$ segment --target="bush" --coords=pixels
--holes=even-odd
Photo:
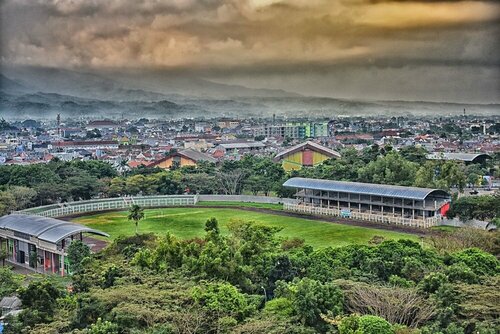
[[[447,268],[445,272],[451,282],[462,282],[472,284],[479,282],[479,278],[466,264],[462,263],[455,263]]]
[[[419,288],[423,291],[430,294],[430,293],[434,293],[442,286],[447,283],[448,283],[448,279],[447,276],[442,273],[437,272],[435,273],[431,273],[424,277],[424,278],[419,284]]]
[[[287,284],[282,281],[277,282],[277,287],[275,291],[275,296],[291,299],[295,316],[303,323],[310,326],[314,326],[321,323],[321,315],[326,314],[330,316],[337,316],[342,312],[343,306],[343,298],[342,290],[337,286],[331,283],[324,284],[318,281],[307,278],[302,279],[295,279],[290,283]]]
[[[393,334],[395,333],[390,323],[381,317],[370,315],[359,316],[355,315],[351,315],[351,316],[344,318],[339,325],[339,330],[340,334]]]
[[[113,323],[108,321],[103,321],[100,317],[95,324],[92,324],[88,333],[91,334],[118,334],[118,327],[117,325]]]
[[[288,318],[292,316],[294,311],[292,301],[287,298],[276,298],[272,300],[267,302],[265,305],[264,311],[265,313],[275,315],[279,317]]]
[[[233,316],[241,320],[245,315],[249,313],[249,305],[244,295],[237,290],[239,289],[228,283],[211,283],[205,286],[198,286],[193,289],[191,294],[196,303],[200,305],[209,312],[216,314],[219,316]]]
[[[499,260],[492,255],[481,250],[477,248],[470,248],[452,255],[452,263],[463,263],[467,265],[475,274],[483,276],[492,276],[500,273],[500,264]]]

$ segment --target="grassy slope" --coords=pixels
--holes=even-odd
[[[375,234],[390,239],[397,239],[406,238],[414,240],[419,240],[416,236],[402,233],[315,221],[306,219],[286,217],[275,215],[244,211],[229,208],[219,209],[195,207],[189,209],[183,208],[153,209],[145,210],[145,219],[139,222],[139,232],[154,232],[160,234],[170,232],[181,238],[191,238],[204,235],[204,223],[210,217],[217,217],[222,233],[227,233],[227,223],[233,220],[255,221],[257,223],[283,228],[279,234],[283,237],[297,237],[305,239],[306,243],[315,247],[336,246],[341,246],[354,243],[367,243]],[[134,223],[127,220],[127,212],[112,212],[76,218],[73,220],[108,233],[114,238],[120,235],[132,235],[134,231]]]

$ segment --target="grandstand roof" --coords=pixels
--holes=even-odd
[[[110,236],[106,233],[92,229],[82,225],[51,218],[32,215],[20,214],[13,214],[1,217],[0,218],[0,229],[4,229],[33,236],[39,239],[52,243],[56,243],[67,237],[81,232],[84,233],[90,233],[108,237]]]
[[[426,199],[430,194],[434,194],[448,198],[450,196],[447,192],[438,189],[411,187],[388,185],[354,182],[337,181],[317,179],[303,178],[296,177],[288,180],[283,184],[286,187],[321,190],[326,191],[331,191],[348,193],[372,195],[377,196],[391,197],[407,199],[422,200]]]

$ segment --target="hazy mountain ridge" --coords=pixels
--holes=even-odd
[[[28,117],[39,118],[51,117],[58,113],[68,116],[98,118],[102,116],[118,118],[124,116],[131,118],[141,117],[168,118],[234,116],[232,117],[270,117],[274,114],[284,117],[301,117],[308,118],[362,115],[369,116],[384,114],[391,115],[424,115],[443,116],[462,113],[465,108],[469,114],[499,114],[500,104],[465,104],[445,102],[411,101],[366,101],[320,97],[308,97],[282,91],[253,89],[216,83],[189,75],[185,76],[146,72],[144,76],[119,73],[108,73],[98,74],[56,69],[22,67],[3,69],[0,75],[0,116],[16,118]]]

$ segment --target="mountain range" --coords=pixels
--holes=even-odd
[[[220,116],[237,117],[269,117],[274,114],[285,117],[326,117],[364,115],[362,116],[391,115],[440,115],[461,114],[465,108],[470,114],[492,115],[500,113],[500,104],[465,104],[418,101],[366,101],[303,96],[281,90],[257,89],[218,83],[189,74],[147,71],[139,72],[106,72],[98,73],[61,69],[34,67],[2,67],[0,73],[0,117],[21,119],[30,118],[44,119],[54,117],[58,112],[67,117],[106,118],[134,118],[145,117],[173,119],[182,118],[207,118]]]

